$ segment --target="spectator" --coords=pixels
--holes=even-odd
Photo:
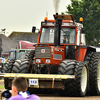
[[[36,95],[32,94],[34,95],[30,95],[28,91],[27,90],[28,86],[27,81],[24,77],[19,77],[15,79],[12,81],[12,90],[10,90],[10,93],[13,95],[8,99],[11,100],[40,100],[40,98]]]

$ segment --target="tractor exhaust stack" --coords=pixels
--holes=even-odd
[[[58,19],[58,13],[56,13],[55,17],[56,23],[55,21],[54,34],[54,45],[59,47],[60,45],[60,35],[61,31],[62,19]]]

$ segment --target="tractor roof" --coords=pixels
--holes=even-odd
[[[59,19],[66,20],[70,20],[74,22],[73,16],[71,15],[54,15],[56,14],[53,15],[55,19],[58,18]]]

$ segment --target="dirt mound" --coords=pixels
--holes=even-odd
[[[8,52],[12,49],[10,48],[16,48],[15,42],[14,42],[7,37],[3,34],[0,34],[0,38],[2,39],[2,49],[3,49],[2,53]]]

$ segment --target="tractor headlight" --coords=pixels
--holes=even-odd
[[[36,59],[36,62],[40,63],[41,61],[41,59]]]
[[[50,59],[46,59],[46,63],[50,63]]]

